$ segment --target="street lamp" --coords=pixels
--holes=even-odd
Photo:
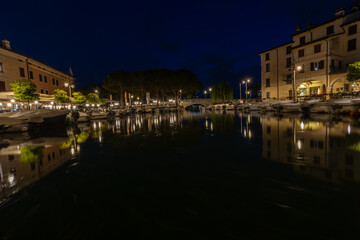
[[[206,97],[207,91],[205,89],[204,91],[205,99]]]
[[[245,88],[246,101],[249,93],[249,91],[247,89],[248,82],[250,85],[251,79],[245,79],[247,80],[243,80],[242,83],[242,84],[246,84],[245,85],[246,90]],[[241,98],[241,83],[239,83],[240,89],[240,100]]]
[[[292,95],[293,95],[292,97],[294,102],[296,102],[296,92],[295,94],[296,90],[295,88],[296,84],[296,71],[301,72],[303,70],[303,66],[300,64],[296,65],[294,65],[293,68],[293,74],[292,89]]]
[[[71,112],[72,110],[72,97],[71,99],[72,95],[71,89],[76,87],[74,85],[70,85],[70,84],[66,82],[65,84],[64,82],[64,86],[69,88],[69,92],[70,100],[71,101],[70,104]]]

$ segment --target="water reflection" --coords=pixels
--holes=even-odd
[[[280,118],[267,116],[262,118],[263,150],[263,157],[268,160],[278,162],[285,164],[291,164],[296,172],[301,174],[338,184],[345,181],[351,181],[360,182],[360,128],[356,126],[356,122],[344,121],[326,121],[286,117]]]
[[[0,202],[25,187],[37,181],[71,159],[72,155],[71,148],[73,144],[68,138],[32,138],[27,141],[19,143],[17,143],[15,139],[14,142],[8,142],[7,146],[0,148]]]

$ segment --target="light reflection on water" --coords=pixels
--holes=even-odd
[[[68,189],[72,190],[70,204],[63,200],[63,211],[78,204],[78,195],[96,211],[97,205],[92,203],[93,199],[100,198],[100,202],[105,201],[101,194],[111,194],[113,188],[123,193],[126,198],[133,193],[132,189],[140,192],[135,201],[143,202],[159,202],[163,205],[162,199],[171,196],[188,196],[184,200],[189,206],[182,210],[182,203],[170,198],[169,202],[175,201],[167,211],[171,212],[177,209],[189,219],[196,217],[201,221],[206,221],[200,217],[205,212],[215,212],[216,219],[227,218],[231,211],[235,220],[241,215],[250,220],[254,214],[259,215],[268,222],[277,221],[278,208],[286,208],[296,212],[285,213],[284,219],[289,216],[293,219],[297,219],[299,212],[306,212],[310,224],[320,218],[324,225],[337,223],[326,216],[320,216],[308,201],[320,202],[327,201],[329,196],[346,193],[344,189],[338,188],[334,191],[331,186],[341,187],[348,184],[358,184],[360,180],[360,125],[358,120],[349,118],[334,119],[327,115],[314,115],[308,118],[298,115],[275,116],[234,112],[216,113],[203,112],[199,113],[184,112],[180,113],[137,115],[129,116],[111,121],[96,121],[67,128],[65,136],[1,136],[0,161],[0,200],[11,200],[11,196],[46,176],[51,176],[55,169],[63,169],[67,172],[74,169],[69,181],[64,183],[66,190],[59,190],[59,198],[67,196]],[[74,182],[79,184],[79,189],[91,189],[82,193],[72,189]],[[353,209],[340,209],[336,216],[342,217]],[[20,216],[27,214],[10,207],[9,211]],[[162,183],[166,186],[159,187],[160,197],[151,195]],[[336,203],[332,202],[321,207],[325,211]],[[62,186],[62,179],[50,179],[48,184],[58,181]],[[338,207],[347,207],[348,199],[343,201]],[[48,192],[39,190],[38,194],[44,198]],[[349,219],[359,220],[356,212]],[[218,211],[219,205],[221,208],[230,207],[224,212]],[[268,210],[274,217],[263,215]],[[152,186],[150,191],[144,190],[146,185]],[[352,188],[345,196],[355,193]],[[210,209],[200,210],[200,205]],[[232,235],[237,234],[236,230],[231,229]],[[20,194],[18,199],[28,198]],[[264,224],[261,222],[252,222],[252,224]],[[0,208],[8,208],[5,203]],[[193,214],[198,211],[204,211],[200,214]],[[124,177],[129,175],[131,180]],[[282,232],[289,233],[287,229]],[[104,189],[110,188],[104,193]]]

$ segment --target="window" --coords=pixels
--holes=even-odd
[[[56,86],[59,86],[58,81],[57,79],[56,82]]]
[[[31,71],[30,70],[29,75],[30,79],[33,79],[33,72]]]
[[[287,74],[286,77],[286,82],[290,84],[291,82],[292,84],[292,81],[293,75],[291,74]]]
[[[31,163],[31,169],[32,171],[35,170],[35,163]]]
[[[39,81],[42,82],[42,76],[43,75],[39,74]]]
[[[0,92],[5,91],[6,91],[5,81],[4,83],[4,81],[0,81]]]
[[[323,60],[319,62],[318,63],[319,69],[324,69],[324,60]]]
[[[335,60],[332,59],[331,62],[330,68],[333,69],[335,69]]]
[[[8,155],[8,160],[11,161],[15,159],[15,156],[13,155]]]
[[[286,53],[287,55],[291,54],[291,46],[288,46],[286,49]]]
[[[266,87],[270,87],[270,78],[267,78],[266,81]]]
[[[298,52],[298,57],[304,57],[304,49],[300,50]]]
[[[270,72],[270,64],[268,62],[266,65],[266,72]]]
[[[355,24],[356,25],[349,26],[348,31],[348,35],[352,35],[357,33],[357,25]]]
[[[267,147],[270,148],[271,146],[271,141],[269,140],[267,140]]]
[[[0,62],[0,73],[3,73],[4,68],[3,70],[3,64],[4,63]]]
[[[314,46],[314,53],[317,53],[321,52],[321,44],[318,44]]]
[[[332,25],[333,26],[328,26],[327,29],[327,35],[333,34],[334,32],[334,26]]]
[[[55,152],[52,152],[52,158],[55,159]]]
[[[51,157],[49,153],[48,156],[48,161],[51,161]]]
[[[349,84],[344,84],[344,90],[345,92],[349,92]]]
[[[300,37],[300,45],[306,44],[305,43],[306,41],[305,36],[301,36],[303,37]]]
[[[291,57],[287,58],[286,59],[286,66],[287,68],[291,67]]]
[[[269,99],[270,99],[270,92],[267,92],[266,94],[266,98]]]
[[[46,90],[45,93],[48,94],[48,90]]]
[[[25,77],[25,72],[24,68],[20,67],[19,69],[20,73],[20,77]]]
[[[43,89],[41,89],[41,93],[44,93]]]
[[[47,83],[47,76],[44,76],[44,82]]]
[[[270,54],[268,53],[266,53],[265,58],[266,61],[270,60]]]
[[[342,69],[342,61],[339,61],[339,69]]]
[[[356,50],[356,39],[357,41],[356,37],[355,39],[348,40],[348,51],[351,51]]]
[[[55,79],[53,77],[52,80],[53,85],[55,85]]]

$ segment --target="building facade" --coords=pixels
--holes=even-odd
[[[309,23],[305,29],[297,27],[296,32],[292,37],[292,41],[282,45],[263,52],[259,53],[261,60],[261,79],[262,99],[266,101],[292,99],[293,93],[293,86],[292,82],[295,76],[295,90],[296,96],[300,99],[313,96],[323,96],[323,94],[345,93],[353,91],[357,86],[350,84],[346,79],[346,71],[347,65],[360,60],[360,3],[357,2],[352,5],[351,11],[347,13],[345,8],[337,9],[334,13],[334,18],[324,23],[313,26]],[[301,66],[301,71],[296,70],[296,66]]]
[[[43,99],[50,98],[55,89],[61,89],[67,91],[69,95],[69,88],[65,86],[65,82],[73,86],[74,78],[72,73],[65,73],[38,61],[30,57],[24,55],[13,50],[8,40],[2,40],[2,44],[0,46],[0,100],[6,101],[13,98],[13,95],[11,91],[10,82],[21,79],[26,79],[31,81],[36,84],[38,92]]]

